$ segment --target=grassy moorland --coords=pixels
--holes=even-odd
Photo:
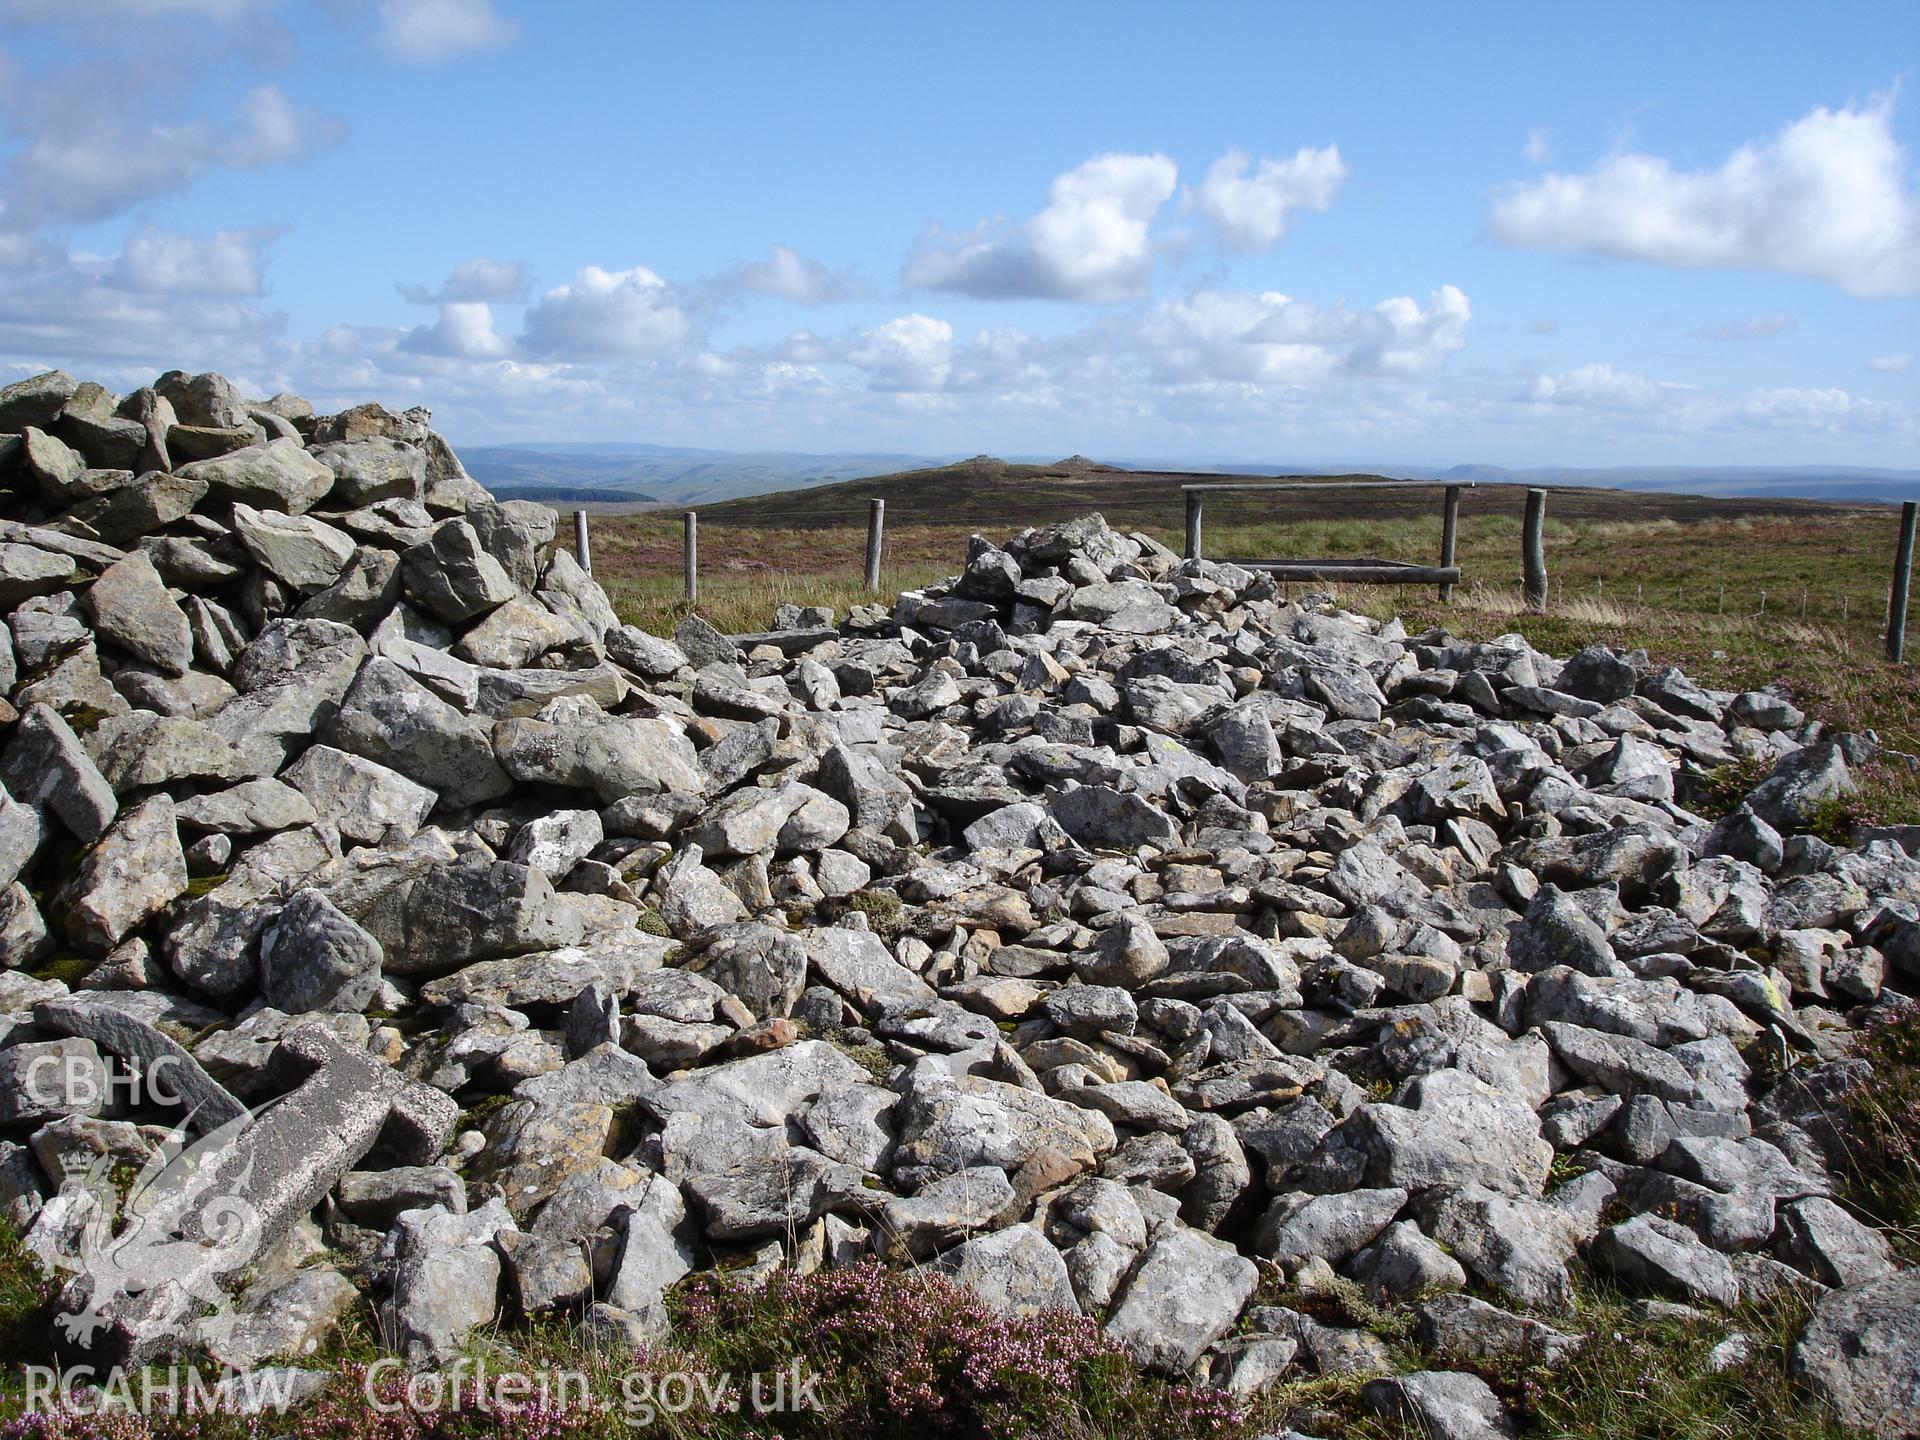
[[[1551,492],[1546,535],[1552,596],[1546,613],[1527,613],[1518,596],[1522,496],[1516,487],[1479,487],[1463,494],[1458,555],[1467,579],[1444,606],[1430,587],[1346,587],[1340,602],[1378,617],[1400,612],[1411,630],[1439,626],[1476,638],[1517,629],[1539,647],[1561,654],[1595,641],[1645,649],[1711,685],[1743,688],[1776,682],[1834,726],[1873,729],[1897,750],[1920,754],[1920,681],[1912,665],[1890,666],[1881,657],[1897,515],[1885,506],[1570,489]],[[701,613],[731,631],[762,629],[781,602],[847,607],[864,599],[860,576],[869,496],[888,500],[883,594],[918,585],[957,571],[969,532],[1004,538],[1022,529],[1098,509],[1118,528],[1143,531],[1176,548],[1184,542],[1180,484],[1198,477],[1113,471],[1083,464],[1038,468],[982,459],[953,466],[715,505],[701,510]],[[1439,490],[1214,496],[1207,503],[1205,553],[1230,558],[1366,556],[1430,562],[1438,553]],[[651,629],[670,630],[684,612],[679,513],[599,516],[594,523],[596,572],[625,617]],[[1858,819],[1920,819],[1920,779],[1894,766],[1868,774]]]

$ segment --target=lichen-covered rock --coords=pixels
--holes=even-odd
[[[88,592],[88,601],[98,635],[135,657],[175,676],[188,670],[195,652],[188,618],[173,599],[146,552],[135,552],[105,569]]]
[[[105,833],[118,810],[113,790],[64,718],[51,707],[43,704],[26,708],[0,760],[0,774],[13,798],[53,815],[73,837],[86,844],[97,840]]]
[[[105,954],[187,889],[189,876],[179,840],[173,801],[164,794],[147,799],[121,817],[87,855],[56,901],[66,935],[77,946],[92,953]]]
[[[289,1013],[323,1010],[359,1011],[367,1009],[379,984],[382,951],[378,941],[336,908],[320,891],[307,887],[292,896],[260,940],[262,993],[268,1004]]]
[[[383,1329],[411,1367],[425,1368],[452,1360],[475,1329],[491,1321],[497,1312],[501,1262],[492,1242],[518,1228],[497,1197],[481,1208],[459,1216],[437,1208],[403,1212],[396,1225],[395,1263],[391,1295],[382,1310]]]
[[[1202,1351],[1232,1327],[1255,1289],[1259,1273],[1253,1263],[1226,1246],[1189,1230],[1174,1229],[1152,1243],[1123,1289],[1104,1326],[1145,1367],[1172,1375],[1186,1372]]]
[[[1920,1271],[1909,1270],[1829,1293],[1820,1299],[1792,1354],[1794,1375],[1836,1410],[1844,1422],[1885,1440],[1920,1432]]]
[[[376,657],[365,662],[324,732],[324,739],[336,748],[381,764],[432,790],[450,805],[470,805],[509,794],[513,783],[496,759],[488,729],[478,720],[454,708],[393,663]]]
[[[334,484],[334,474],[326,465],[305,451],[298,440],[280,438],[231,453],[182,465],[175,473],[183,479],[203,486],[206,491],[231,501],[299,516],[326,497]]]

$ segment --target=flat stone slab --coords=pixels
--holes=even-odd
[[[36,1025],[54,1034],[90,1039],[101,1049],[120,1057],[141,1073],[147,1083],[149,1096],[155,1099],[175,1098],[187,1110],[186,1123],[203,1136],[250,1115],[245,1106],[221,1085],[184,1048],[153,1025],[135,1015],[68,997],[37,1002],[32,1011]]]
[[[200,1305],[222,1303],[222,1290],[305,1216],[382,1137],[404,1162],[427,1163],[440,1155],[458,1117],[452,1098],[411,1081],[364,1051],[352,1050],[318,1025],[303,1025],[286,1034],[274,1058],[278,1076],[299,1079],[292,1091],[182,1147],[179,1134],[150,1161],[129,1202],[130,1219],[118,1235],[89,1234],[56,1319],[64,1341],[96,1364],[137,1365],[161,1347],[182,1337]]]

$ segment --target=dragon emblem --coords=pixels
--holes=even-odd
[[[71,1196],[78,1225],[71,1244],[49,1258],[71,1276],[56,1323],[65,1339],[84,1348],[117,1317],[139,1312],[142,1323],[180,1334],[204,1312],[211,1312],[202,1325],[229,1319],[230,1304],[220,1279],[254,1261],[263,1241],[260,1213],[246,1198],[254,1160],[250,1147],[234,1143],[255,1117],[245,1113],[188,1143],[189,1113],[152,1152],[122,1199],[112,1181],[110,1155],[68,1169],[61,1191]]]

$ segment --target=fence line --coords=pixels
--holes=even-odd
[[[1306,492],[1318,490],[1443,488],[1444,492],[1440,562],[1437,566],[1375,561],[1240,561],[1269,572],[1287,595],[1290,583],[1390,583],[1396,585],[1396,603],[1404,604],[1404,582],[1437,583],[1441,601],[1451,603],[1460,575],[1456,564],[1461,483],[1417,482],[1183,485],[1187,556],[1201,557],[1204,535],[1201,491]],[[1920,501],[1902,502],[1892,579],[1886,596],[1885,651],[1890,662],[1903,663]],[[1527,488],[1522,526],[1521,602],[1536,613],[1548,609],[1549,588],[1544,531],[1547,489]],[[863,580],[866,591],[879,591],[884,547],[885,499],[871,496],[864,550]],[[698,510],[683,511],[683,570],[686,601],[694,605],[699,599]],[[584,571],[592,573],[589,511],[574,509],[574,557]],[[1801,623],[1810,619],[1810,587],[1803,583],[1798,614]],[[1634,606],[1644,613],[1654,613],[1645,603],[1645,581],[1636,582]],[[1841,625],[1851,625],[1851,593],[1840,595]],[[1767,617],[1767,591],[1758,587],[1754,619]],[[1684,584],[1676,583],[1673,613],[1686,613]],[[1727,586],[1716,586],[1715,613],[1725,615]],[[758,514],[740,523],[751,526],[782,517]],[[1595,596],[1604,605],[1605,577],[1595,577]],[[1470,583],[1476,595],[1489,593],[1478,577]],[[795,512],[793,519],[815,519],[816,514]]]

